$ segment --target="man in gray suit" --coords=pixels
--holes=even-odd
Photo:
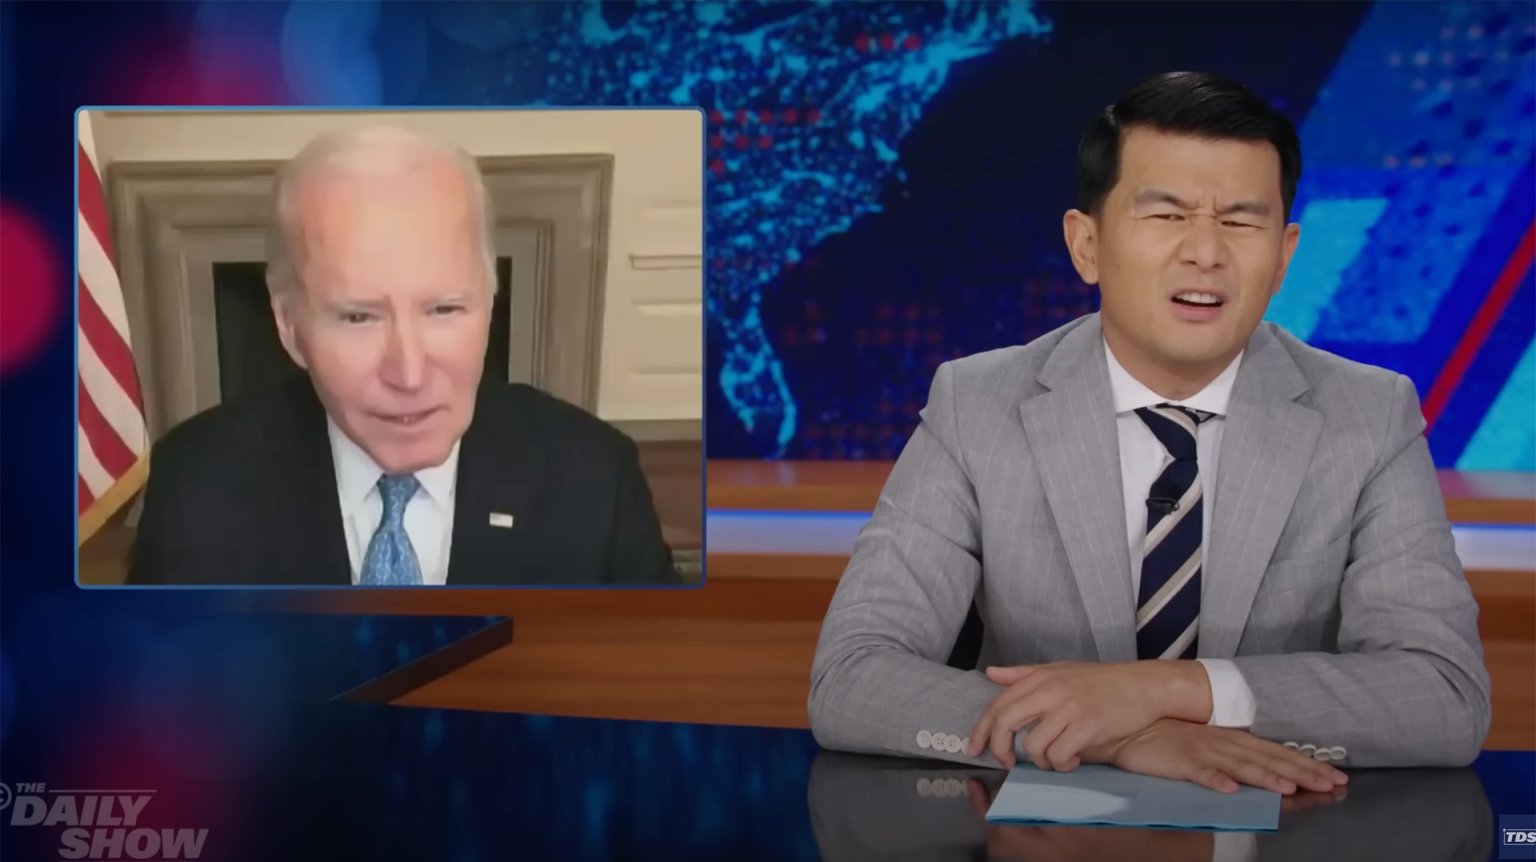
[[[1283,281],[1300,229],[1288,220],[1300,171],[1300,146],[1292,123],[1237,83],[1201,74],[1172,72],[1140,83],[1088,125],[1078,153],[1078,207],[1064,215],[1065,241],[1081,278],[1101,288],[1101,309],[1030,343],[948,362],[938,369],[920,424],[896,464],[827,612],[814,665],[809,708],[813,732],[825,747],[1012,767],[1020,754],[1046,770],[1098,761],[1233,792],[1242,782],[1283,792],[1331,790],[1348,778],[1334,766],[1466,765],[1478,754],[1490,723],[1489,688],[1476,625],[1477,608],[1459,565],[1410,380],[1309,347],[1261,317]],[[945,661],[973,604],[984,624],[979,670],[949,667]]]

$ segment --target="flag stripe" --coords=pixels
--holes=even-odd
[[[84,150],[93,167],[94,172],[99,176],[101,172],[98,164],[95,145],[94,130],[92,119],[93,112],[87,111],[80,111],[77,116],[78,145]]]
[[[90,161],[83,146],[78,148],[79,212],[83,221],[97,237],[109,260],[115,260],[105,199],[102,185],[94,167]]]
[[[83,514],[95,502],[96,498],[91,491],[82,475],[77,474],[78,514]]]
[[[77,426],[77,437],[79,468],[79,476],[85,483],[92,496],[98,498],[110,488],[115,480],[101,464],[94,451],[83,427]]]
[[[125,301],[115,261],[110,218],[94,150],[90,111],[78,114],[79,140],[77,146],[78,193],[76,210],[77,248],[77,442],[78,540],[83,543],[132,497],[145,480],[149,444],[143,411],[143,399],[135,365]]]
[[[121,340],[131,345],[126,309],[116,268],[94,236],[87,228],[83,216],[79,218],[80,235],[78,261],[80,281]]]
[[[79,293],[79,334],[82,344],[88,344],[95,353],[99,362],[111,376],[117,385],[136,406],[142,404],[133,355],[129,346],[123,339],[117,337],[116,332],[82,282],[78,285]]]
[[[77,378],[79,425],[98,462],[105,472],[114,478],[122,475],[137,459],[136,454],[128,449],[123,440],[103,415],[82,380]]]
[[[81,386],[81,397],[88,397],[97,413],[107,424],[118,441],[135,456],[144,451],[145,430],[143,417],[137,404],[117,384],[112,374],[104,367],[94,350],[93,344],[81,336],[78,347],[79,375]]]

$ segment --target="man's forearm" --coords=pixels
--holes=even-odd
[[[1257,708],[1252,732],[1269,740],[1343,750],[1350,766],[1463,766],[1475,758],[1485,739],[1490,718],[1488,680],[1480,661],[1454,662],[1442,656],[1411,650],[1385,650],[1376,652],[1336,654],[1324,653],[1240,657],[1233,660],[1253,691]]]
[[[1211,684],[1206,670],[1199,662],[1190,660],[1156,660],[1144,662],[1148,672],[1156,677],[1150,682],[1160,713],[1164,717],[1202,724],[1210,721],[1213,705]]]
[[[822,746],[838,750],[916,757],[931,757],[995,768],[1002,766],[988,753],[976,758],[967,757],[961,744],[975,718],[1003,689],[980,673],[955,669],[922,657],[891,648],[854,649],[819,662],[814,669],[808,712],[814,736]],[[956,745],[946,745],[952,735]]]

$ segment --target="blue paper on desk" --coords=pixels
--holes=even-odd
[[[1244,785],[1234,794],[1220,793],[1186,781],[1149,777],[1102,765],[1083,765],[1069,772],[1044,771],[1025,763],[1012,768],[986,815],[988,822],[1089,824],[1173,828],[1254,831],[1271,831],[1277,829],[1280,804],[1280,794]]]

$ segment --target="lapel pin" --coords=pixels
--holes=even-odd
[[[502,528],[512,528],[514,524],[514,517],[510,514],[495,512],[489,514],[489,522],[490,526]]]

